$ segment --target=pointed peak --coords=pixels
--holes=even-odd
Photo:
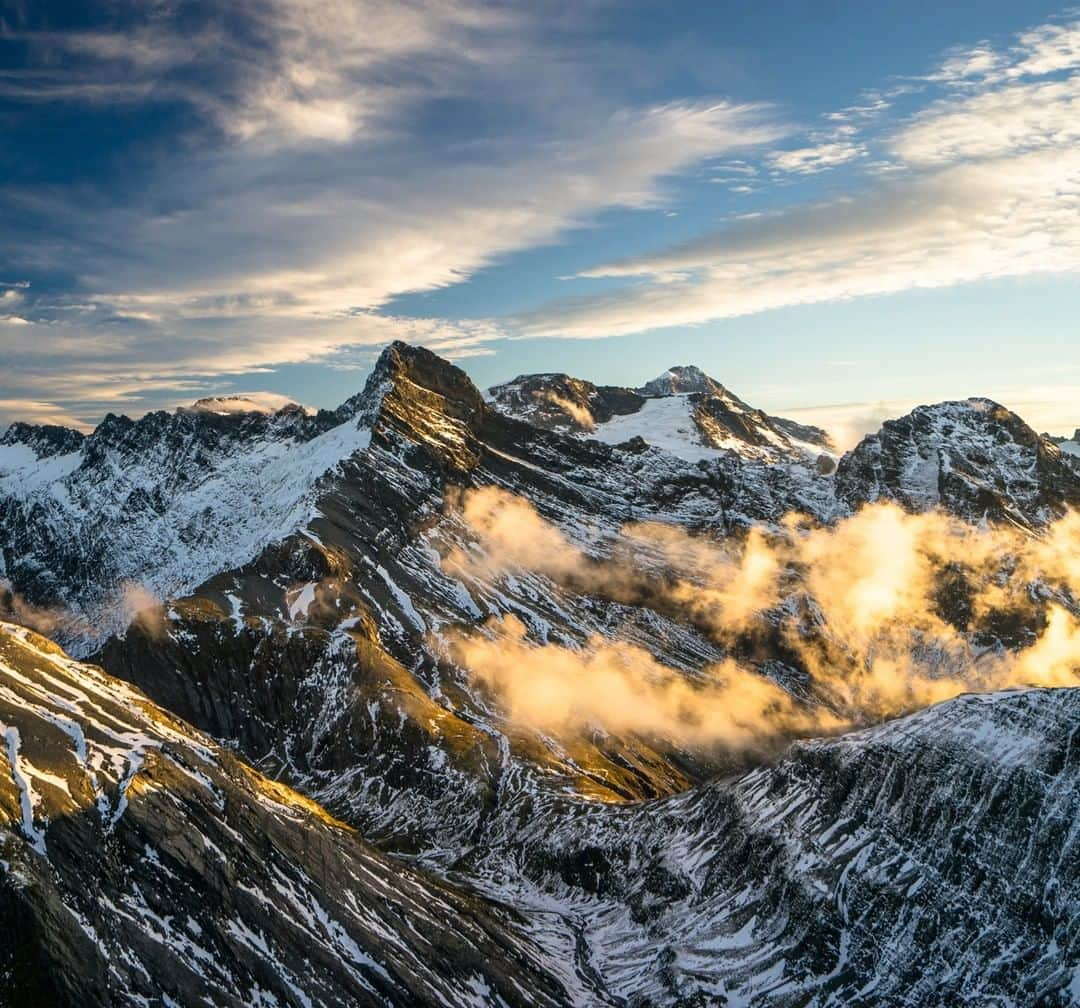
[[[424,347],[411,345],[400,341],[394,341],[383,350],[369,378],[364,393],[365,397],[384,394],[392,388],[400,395],[434,395],[443,400],[450,415],[466,414],[471,415],[482,408],[483,399],[479,391],[465,372],[450,362]]]
[[[467,470],[476,462],[475,436],[482,422],[485,409],[483,397],[465,372],[426,348],[395,341],[382,352],[361,394],[339,408],[338,413],[346,409],[383,435],[392,431],[412,442],[425,444],[445,462],[458,469]]]
[[[723,395],[727,393],[722,385],[695,365],[678,365],[670,368],[665,372],[642,386],[638,391],[643,395],[652,396],[699,393]]]

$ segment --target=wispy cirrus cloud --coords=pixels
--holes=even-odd
[[[999,53],[984,46],[950,54],[940,68],[923,79],[947,88],[943,97],[925,96],[923,107],[899,120],[881,122],[874,137],[770,154],[772,165],[796,172],[825,167],[832,149],[842,163],[868,150],[877,155],[862,178],[843,195],[735,219],[697,238],[656,252],[603,263],[582,272],[583,277],[632,279],[632,285],[549,304],[516,320],[524,335],[581,338],[614,335],[738,316],[785,306],[952,285],[988,278],[1080,271],[1080,58],[1080,22],[1042,27],[1020,35],[1013,46]]]
[[[865,156],[867,152],[863,144],[840,140],[831,140],[812,146],[776,152],[769,156],[770,166],[779,171],[800,174],[812,174]]]
[[[18,421],[41,424],[80,428],[86,426],[79,417],[50,402],[31,399],[7,398],[0,398],[0,427],[6,428],[11,422]]]
[[[88,417],[105,404],[130,408],[173,401],[230,376],[288,363],[322,361],[346,368],[370,362],[372,349],[396,337],[420,341],[454,357],[482,353],[503,331],[493,321],[398,318],[391,311],[394,297],[457,284],[509,254],[553,241],[607,209],[662,206],[666,180],[710,158],[765,145],[782,133],[770,109],[709,99],[634,105],[606,92],[593,77],[605,54],[568,40],[590,7],[425,0],[400,4],[351,0],[326,5],[245,0],[206,17],[163,6],[152,17],[133,4],[126,20],[90,31],[11,30],[6,37],[30,53],[19,73],[0,78],[0,98],[30,116],[43,103],[88,107],[110,116],[118,99],[146,109],[181,109],[176,125],[132,152],[131,180],[123,186],[15,184],[0,187],[16,223],[7,270],[30,277],[73,274],[65,289],[32,286],[17,308],[33,330],[0,346],[5,388],[12,397],[49,396]]]

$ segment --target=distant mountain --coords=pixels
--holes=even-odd
[[[1055,444],[1069,463],[1075,466],[1080,464],[1080,428],[1077,428],[1071,438],[1057,437],[1052,437],[1048,435],[1042,436]]]
[[[822,432],[760,413],[699,372],[673,368],[652,391],[593,385],[561,374],[522,376],[483,397],[462,371],[427,351],[397,343],[385,350],[363,390],[335,411],[188,409],[131,420],[110,416],[86,438],[13,427],[0,444],[0,605],[42,626],[250,764],[311,798],[382,851],[516,911],[521,928],[490,906],[527,992],[535,985],[575,1004],[835,1004],[929,1005],[935,983],[997,1001],[1065,1004],[1077,936],[1060,927],[1080,901],[1067,828],[1076,802],[1069,743],[1076,691],[1027,692],[956,701],[860,735],[749,755],[629,730],[588,730],[572,743],[506,719],[488,690],[456,663],[448,643],[456,632],[484,633],[488,620],[514,616],[530,643],[580,648],[595,638],[638,648],[698,690],[702,668],[731,657],[804,699],[815,675],[784,638],[787,601],[732,643],[659,590],[670,572],[646,549],[612,579],[597,578],[627,523],[651,523],[718,544],[751,528],[777,535],[795,513],[807,527],[826,528],[878,500],[1037,533],[1080,500],[1080,471],[1014,415],[985,399],[923,407],[885,426],[831,466]],[[461,512],[461,495],[487,487],[527,502],[584,559],[561,577],[543,570],[499,568]],[[1007,632],[979,626],[979,653],[1000,655],[1041,628],[1049,596],[1041,587]],[[969,640],[961,583],[949,582],[942,611]],[[482,989],[459,972],[454,989]],[[324,995],[313,1004],[366,1003]],[[998,964],[977,975],[991,948]],[[1035,908],[1041,891],[1054,920]],[[799,624],[814,632],[813,610]]]
[[[906,417],[886,422],[878,433],[867,437],[840,461],[836,477],[837,497],[852,505],[884,499],[894,500],[912,511],[941,506],[950,512],[975,521],[985,518],[1036,528],[1061,515],[1067,507],[1080,506],[1080,491],[1076,471],[1047,437],[1040,436],[1017,415],[989,399],[975,399],[919,407]]]
[[[65,455],[79,450],[85,439],[83,433],[77,430],[54,425],[36,425],[20,422],[12,423],[0,438],[0,448],[16,449],[6,453],[10,459],[21,452],[23,458],[28,460],[30,456],[37,460],[59,455]]]
[[[729,395],[726,389],[696,366],[674,366],[661,375],[641,386],[638,390],[641,395],[653,397],[658,396],[693,394],[715,395],[723,398]]]
[[[490,401],[502,412],[544,429],[567,433],[587,433],[616,416],[635,413],[643,406],[644,396],[635,391],[617,386],[601,386],[560,373],[520,375],[510,382],[489,388]]]
[[[506,384],[488,389],[492,404],[503,413],[550,430],[616,443],[639,439],[691,461],[707,460],[723,453],[773,462],[817,460],[836,451],[825,431],[755,410],[697,367],[679,365],[635,390],[613,386],[600,386],[562,374],[523,375]],[[830,472],[834,464],[822,461],[823,468]]]

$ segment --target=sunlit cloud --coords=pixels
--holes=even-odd
[[[814,146],[773,153],[769,158],[770,165],[778,171],[799,174],[809,174],[821,171],[865,156],[866,150],[862,144],[834,141]]]
[[[643,606],[690,625],[733,655],[738,642],[779,633],[796,664],[809,673],[806,694],[818,702],[800,703],[774,682],[732,657],[698,671],[692,679],[664,665],[638,644],[596,634],[581,643],[530,641],[526,624],[511,616],[450,634],[450,655],[474,680],[492,692],[507,719],[568,741],[597,730],[665,738],[687,746],[752,747],[771,736],[832,729],[889,717],[963,693],[1031,685],[1076,686],[1080,657],[1080,623],[1059,603],[1080,589],[1080,515],[1069,511],[1037,538],[1008,527],[973,526],[938,510],[910,515],[889,501],[870,504],[826,527],[789,514],[777,527],[714,539],[667,524],[629,524],[602,543],[591,535],[588,551],[522,499],[493,486],[465,491],[453,502],[472,537],[468,548],[450,550],[443,565],[455,578],[489,580],[530,570],[569,592]],[[979,643],[978,636],[1006,612],[1023,612],[1041,631],[1028,648],[995,653]],[[938,593],[945,570],[960,574],[971,612],[958,623],[942,614]]]
[[[30,399],[0,398],[0,431],[12,422],[18,421],[78,428],[86,427],[79,418],[55,403]]]
[[[457,358],[486,353],[505,332],[495,321],[399,318],[389,305],[398,296],[456,285],[517,251],[552,242],[611,208],[665,208],[668,179],[703,162],[768,144],[784,132],[766,107],[713,100],[630,105],[608,95],[594,82],[594,60],[545,36],[566,19],[589,17],[587,4],[574,14],[530,5],[345,2],[327,6],[247,0],[235,12],[248,26],[238,35],[214,15],[188,33],[165,17],[114,31],[24,33],[24,41],[42,57],[30,71],[34,99],[107,104],[120,92],[132,100],[182,102],[194,112],[194,137],[181,158],[157,157],[146,182],[118,195],[23,186],[4,193],[23,226],[14,260],[28,271],[75,272],[71,293],[27,297],[9,317],[33,322],[36,336],[0,348],[9,395],[28,399],[45,393],[89,413],[94,404],[167,404],[216,379],[291,363],[320,362],[343,368],[370,366],[373,348],[401,337]],[[427,118],[431,104],[448,99],[466,109],[464,135],[439,135]],[[493,109],[520,125],[494,135],[483,124]]]
[[[898,122],[884,125],[874,140],[843,141],[769,154],[769,162],[780,171],[806,173],[878,152],[866,175],[842,196],[731,220],[695,239],[656,252],[599,264],[581,273],[586,278],[627,278],[634,283],[598,294],[568,298],[519,317],[518,324],[524,335],[590,338],[696,324],[788,306],[947,286],[987,279],[1080,271],[1080,82],[1077,52],[1080,24],[1047,26],[1022,35],[1007,53],[995,53],[984,47],[952,53],[928,80],[964,86]],[[1066,75],[1042,80],[1036,78],[1052,73]]]

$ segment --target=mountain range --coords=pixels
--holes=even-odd
[[[362,391],[332,412],[231,397],[133,419],[109,415],[92,433],[15,423],[0,440],[0,664],[0,921],[0,1003],[54,1005],[791,1005],[1074,1004],[1080,997],[1080,681],[1076,681],[1073,509],[1080,505],[1080,457],[987,398],[918,407],[841,454],[824,431],[756,410],[696,367],[678,366],[636,389],[597,385],[562,374],[524,375],[482,394],[461,370],[423,349],[395,342],[384,351]],[[893,599],[861,594],[847,627],[829,599],[884,572],[893,595],[919,581],[919,611],[862,622]],[[571,709],[553,712],[528,684],[573,691]],[[853,575],[847,565],[872,546],[877,551]]]

